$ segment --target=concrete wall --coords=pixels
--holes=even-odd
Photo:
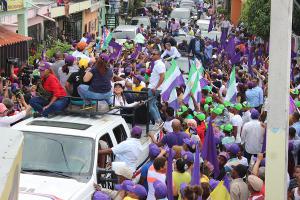
[[[82,29],[84,33],[86,31],[92,33],[96,34],[95,33],[97,32],[98,28],[98,17],[99,13],[98,11],[90,12],[89,8],[88,10],[83,11],[83,25]],[[88,30],[85,30],[85,26],[86,28]]]

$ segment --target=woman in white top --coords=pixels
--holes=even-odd
[[[60,83],[64,88],[66,84],[68,79],[71,74],[78,71],[79,69],[78,67],[74,65],[75,57],[68,55],[65,59],[65,65],[59,68],[58,71],[58,78],[60,82]]]
[[[124,87],[122,83],[121,82],[117,82],[115,83],[114,84],[114,95],[112,97],[113,107],[133,107],[139,104],[139,102],[135,102],[128,104],[126,100],[126,98],[123,92],[124,91]]]

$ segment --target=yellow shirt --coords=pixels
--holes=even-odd
[[[137,200],[139,199],[135,199],[127,196],[122,200]]]
[[[180,173],[175,171],[173,173],[172,172],[173,180],[175,187],[177,190],[179,194],[178,200],[181,200],[180,187],[180,186],[182,183],[186,183],[189,184],[191,180],[191,176],[188,172]]]
[[[144,87],[144,86],[140,84],[141,85],[137,86],[134,84],[132,86],[132,91],[136,92],[140,92]]]
[[[205,175],[201,175],[200,182],[202,183],[207,182],[205,183],[209,183],[209,178]]]

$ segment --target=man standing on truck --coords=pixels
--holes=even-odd
[[[111,148],[105,149],[100,149],[98,152],[99,156],[113,153],[115,156],[115,161],[121,162],[125,162],[128,166],[133,172],[135,171],[138,163],[138,158],[142,151],[141,152],[142,145],[140,141],[141,136],[142,132],[142,128],[138,126],[134,126],[132,129],[131,134],[131,138],[127,138],[126,140]]]

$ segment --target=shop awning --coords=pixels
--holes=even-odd
[[[0,47],[1,47],[18,43],[31,40],[33,39],[30,37],[25,36],[18,34],[6,29],[2,26],[0,24]]]

